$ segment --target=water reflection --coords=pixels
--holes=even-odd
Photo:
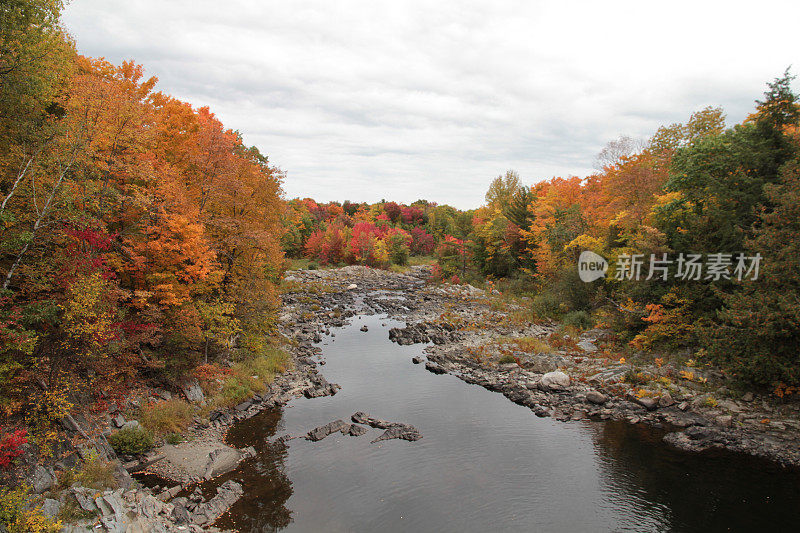
[[[640,505],[651,518],[657,517],[671,531],[757,531],[767,529],[778,531],[796,531],[800,512],[800,473],[782,468],[770,462],[723,451],[711,451],[700,454],[687,454],[667,447],[660,441],[664,433],[639,425],[630,425],[623,422],[602,423],[588,425],[595,438],[604,490],[610,503],[617,506]]]
[[[286,528],[292,520],[292,513],[285,505],[293,493],[292,484],[285,472],[285,464],[288,452],[287,447],[283,442],[276,442],[272,439],[282,426],[283,408],[276,408],[262,412],[257,416],[236,425],[228,431],[227,440],[231,445],[241,448],[252,446],[256,449],[256,456],[249,459],[235,471],[213,481],[214,488],[228,479],[233,479],[245,486],[245,495],[217,523],[219,528],[243,531],[271,532]]]

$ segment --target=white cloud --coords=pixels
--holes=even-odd
[[[132,57],[160,79],[159,88],[197,106],[209,105],[227,126],[238,130],[289,174],[284,185],[288,196],[374,201],[383,198],[409,202],[421,197],[462,207],[479,206],[490,179],[512,167],[531,183],[554,175],[587,174],[602,145],[621,134],[647,138],[659,125],[687,119],[690,113],[707,105],[724,105],[731,121],[741,121],[770,79],[798,60],[794,27],[800,7],[792,3],[760,2],[757,7],[732,3],[566,2],[432,2],[337,1],[265,2],[239,0],[216,2],[142,0],[116,3],[100,0],[74,0],[63,17],[83,53],[118,61]]]

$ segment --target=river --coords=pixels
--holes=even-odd
[[[389,341],[387,329],[402,324],[378,315],[354,317],[350,325],[334,330],[335,338],[327,337],[322,346],[326,365],[321,369],[328,380],[343,386],[336,396],[295,400],[284,408],[271,409],[235,425],[228,434],[229,443],[241,447],[253,445],[258,453],[234,471],[203,486],[209,495],[214,487],[229,478],[242,482],[246,495],[215,525],[242,531],[565,531],[715,531],[796,530],[800,521],[800,474],[758,460],[728,453],[685,454],[664,446],[658,431],[621,422],[562,422],[534,416],[530,409],[512,403],[502,395],[465,383],[452,375],[435,375],[410,362],[425,346],[399,346]],[[298,435],[339,418],[346,421],[358,410],[379,418],[411,424],[420,430],[424,438],[416,442],[397,440],[369,443],[383,431],[374,429],[359,438],[336,433],[316,443],[298,437],[283,444],[276,439],[283,434]]]

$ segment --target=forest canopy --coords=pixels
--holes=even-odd
[[[0,253],[3,286],[0,300],[0,380],[2,404],[7,414],[22,411],[48,391],[78,384],[99,398],[138,375],[174,380],[211,351],[226,349],[242,357],[261,351],[267,335],[274,332],[278,301],[276,287],[282,265],[282,175],[257,148],[244,145],[239,134],[225,127],[208,108],[197,108],[156,90],[156,78],[146,78],[143,67],[128,61],[119,65],[79,55],[59,23],[61,1],[41,0],[34,2],[13,2],[3,8],[0,46],[0,185],[2,189]]]

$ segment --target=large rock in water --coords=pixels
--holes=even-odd
[[[305,437],[308,440],[315,442],[321,440],[335,432],[350,429],[348,424],[346,424],[343,420],[339,419],[322,426],[316,428],[310,431]]]
[[[215,450],[209,453],[204,474],[204,479],[210,479],[235,469],[244,456],[244,454],[235,448],[227,447],[223,447]]]
[[[445,374],[446,370],[442,367],[436,363],[429,361],[425,363],[425,369],[435,374]]]
[[[400,439],[410,441],[415,441],[422,438],[421,433],[413,426],[404,423],[392,422],[372,417],[363,412],[357,412],[350,417],[354,423],[367,425],[376,428],[385,429],[384,433],[370,443],[393,439]]]
[[[360,436],[367,433],[368,429],[366,427],[355,424],[347,424],[341,429],[342,435],[356,436]]]
[[[244,493],[242,486],[233,480],[229,480],[222,484],[217,490],[217,494],[212,498],[206,502],[201,503],[196,506],[189,518],[190,522],[198,525],[211,524],[231,507]]]
[[[410,441],[416,441],[422,438],[421,433],[413,426],[402,424],[404,425],[399,425],[388,428],[385,432],[375,439],[370,442],[373,443],[385,440],[396,439],[400,439]]]
[[[566,389],[570,384],[570,379],[568,375],[560,371],[552,371],[554,372],[549,372],[543,375],[539,384],[541,389],[545,391],[557,391]]]

